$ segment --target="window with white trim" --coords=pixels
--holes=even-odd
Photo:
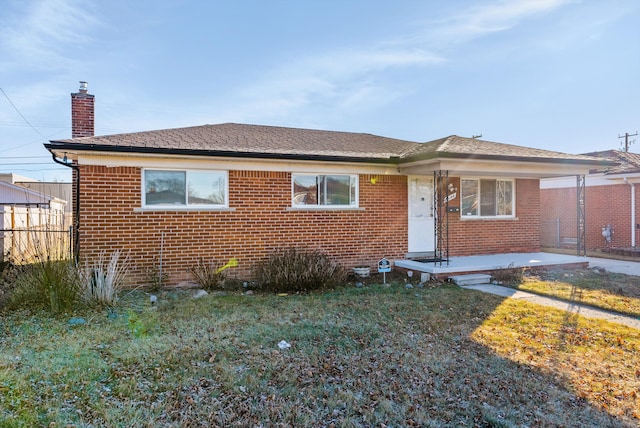
[[[224,171],[164,170],[144,169],[143,174],[143,207],[187,207],[210,208],[219,208],[228,206],[227,188],[228,174]]]
[[[358,175],[329,175],[307,174],[292,174],[292,206],[297,207],[307,207],[311,206],[322,207],[347,207],[352,208],[358,206]]]
[[[514,180],[490,179],[461,179],[461,215],[463,218],[468,217],[514,217],[515,213],[514,204]]]

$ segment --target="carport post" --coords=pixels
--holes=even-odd
[[[576,175],[577,209],[577,241],[576,245],[577,255],[586,256],[586,226],[585,193],[585,175]]]

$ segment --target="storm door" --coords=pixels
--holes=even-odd
[[[434,197],[433,178],[425,176],[408,176],[408,252],[430,252],[435,250],[434,241]]]

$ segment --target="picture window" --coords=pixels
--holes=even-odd
[[[292,206],[299,206],[355,207],[358,207],[358,196],[357,192],[358,184],[358,179],[357,175],[326,175],[294,174],[292,178]]]
[[[143,175],[143,205],[150,207],[170,206],[175,207],[224,207],[228,205],[227,192],[227,173],[218,171],[164,170],[144,170]]]
[[[514,207],[514,180],[485,179],[461,179],[461,217],[513,217],[515,212]]]

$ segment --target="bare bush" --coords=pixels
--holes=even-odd
[[[260,287],[266,290],[279,293],[300,292],[306,292],[334,287],[345,280],[346,272],[340,265],[332,261],[327,254],[320,251],[290,248],[272,253],[267,260],[257,265],[254,270],[254,275]]]
[[[238,265],[237,260],[232,258],[229,262],[224,265],[221,265],[214,260],[207,262],[202,258],[194,265],[188,269],[196,283],[206,290],[222,290],[227,288],[226,283],[227,269]]]
[[[512,262],[507,268],[493,271],[492,276],[494,280],[501,284],[508,285],[516,285],[522,282],[526,269],[522,267],[515,267]]]

